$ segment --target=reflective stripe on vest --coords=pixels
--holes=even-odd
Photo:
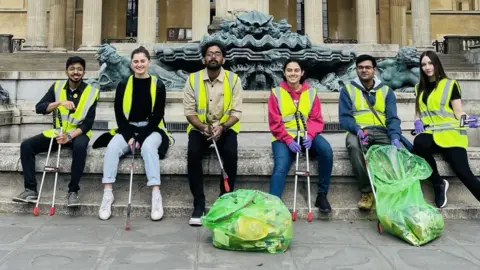
[[[298,126],[295,116],[296,113],[300,113],[303,117],[306,123],[310,114],[317,92],[315,88],[311,88],[301,93],[299,99],[297,107],[288,91],[280,87],[272,88],[273,93],[276,98],[278,106],[282,119],[282,121],[287,132],[290,135],[294,138],[297,136],[297,130],[304,133],[305,129],[302,122],[300,118],[298,120]],[[272,141],[278,140],[273,136],[272,137]]]
[[[207,123],[207,119],[206,115],[207,111],[207,90],[205,84],[203,80],[203,74],[204,70],[202,70],[189,75],[189,82],[194,92],[196,104],[196,109],[197,115],[200,121],[205,124]],[[224,90],[224,113],[221,119],[220,118],[220,123],[225,123],[228,119],[230,115],[232,106],[233,93],[233,89],[238,79],[238,75],[233,72],[225,70],[225,78],[223,82]],[[240,120],[230,128],[237,133],[241,132],[240,131]],[[191,129],[195,129],[190,123],[187,128],[187,133],[189,133]]]
[[[389,91],[389,87],[385,85],[376,91],[375,96],[375,104],[371,104],[373,108],[377,113],[382,122],[381,124],[377,118],[369,108],[361,89],[352,84],[346,84],[346,89],[349,95],[352,102],[352,107],[353,115],[357,124],[362,128],[369,126],[384,126],[386,119],[386,98]]]
[[[76,129],[84,120],[90,108],[97,99],[99,94],[99,90],[91,87],[91,85],[87,85],[81,94],[80,100],[79,101],[74,112],[71,114],[69,110],[62,106],[58,106],[62,120],[62,124],[63,132],[69,132]],[[66,90],[65,87],[68,81],[57,81],[54,86],[55,101],[62,101],[67,100]],[[57,131],[53,129],[51,129],[43,132],[44,135],[50,138],[56,135]],[[56,124],[56,128],[60,128],[60,123],[57,117]],[[93,131],[89,130],[86,135],[90,138]]]
[[[466,149],[468,146],[468,138],[466,128],[459,128],[459,120],[455,116],[454,112],[450,106],[450,100],[454,84],[458,84],[456,81],[444,78],[437,85],[427,98],[427,105],[423,101],[423,92],[418,96],[418,85],[415,86],[415,91],[418,101],[421,121],[426,125],[433,125],[437,127],[447,128],[450,127],[453,129],[435,130],[426,130],[424,133],[433,134],[433,138],[436,144],[442,147],[461,147]],[[451,124],[457,122],[458,124]]]
[[[123,112],[127,120],[128,120],[131,111],[133,95],[133,75],[131,75],[128,79],[125,89],[124,94],[122,108],[123,108]],[[158,79],[156,76],[151,76],[151,84],[150,86],[151,104],[152,102],[151,109],[152,114],[153,112],[156,99],[156,95]],[[164,130],[169,138],[170,138],[170,136],[165,126],[163,118],[159,123],[158,128]]]

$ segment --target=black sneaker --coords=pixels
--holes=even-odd
[[[80,205],[80,203],[78,195],[76,192],[69,192],[67,196],[67,206],[70,207],[75,207]]]
[[[35,191],[29,189],[25,189],[22,193],[17,196],[12,198],[13,201],[17,202],[32,203],[36,202],[38,195],[39,194]]]
[[[443,183],[439,185],[434,185],[435,201],[436,206],[439,208],[443,208],[446,206],[447,202],[447,197],[446,195],[449,187],[449,183],[447,180],[443,179]]]
[[[316,199],[315,206],[318,207],[320,212],[326,213],[330,213],[331,211],[332,210],[327,198],[327,194],[323,192],[319,192],[317,197]]]
[[[201,218],[204,214],[205,211],[204,208],[198,207],[196,207],[193,212],[191,217],[189,220],[189,225],[194,226],[201,226]]]

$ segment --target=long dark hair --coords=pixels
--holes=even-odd
[[[288,64],[292,63],[296,63],[299,65],[301,72],[305,71],[304,66],[297,60],[293,59],[288,59],[284,64],[282,70],[283,71],[282,75],[282,79],[286,82],[288,82],[287,79],[284,74]],[[300,86],[301,85],[305,82],[306,78],[305,72],[304,73],[301,77],[299,81]]]
[[[435,81],[438,84],[439,81],[447,77],[443,67],[440,60],[438,56],[434,51],[429,50],[422,53],[419,60],[420,68],[420,77],[419,82],[417,88],[416,105],[415,107],[416,113],[420,113],[419,106],[419,100],[422,93],[426,90],[428,85],[430,81],[428,77],[425,73],[422,68],[422,60],[425,56],[429,57],[434,67],[434,71]]]

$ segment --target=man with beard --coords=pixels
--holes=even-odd
[[[188,178],[191,192],[194,198],[194,210],[188,224],[195,226],[201,225],[200,220],[205,211],[205,197],[203,183],[202,158],[208,147],[215,141],[223,161],[224,167],[229,179],[228,185],[233,192],[237,171],[237,135],[240,130],[240,123],[242,100],[241,94],[243,90],[240,78],[235,73],[223,69],[222,66],[225,62],[226,51],[222,44],[215,42],[208,42],[202,48],[202,61],[206,68],[190,75],[184,89],[184,112],[189,124],[187,131],[189,139],[188,144]],[[220,196],[227,192],[222,179],[220,186]]]
[[[374,200],[365,164],[363,157],[361,143],[367,147],[374,144],[391,144],[398,148],[402,147],[401,141],[405,143],[405,139],[401,136],[400,120],[397,115],[396,98],[392,89],[391,89],[375,76],[376,68],[377,64],[375,58],[369,55],[361,55],[356,60],[356,69],[358,77],[346,85],[340,92],[339,109],[339,120],[341,127],[347,131],[346,144],[354,173],[359,183],[359,188],[362,194],[358,206],[360,210],[367,211],[371,209]]]
[[[69,80],[56,81],[50,88],[44,96],[36,105],[36,113],[45,115],[52,112],[55,113],[59,112],[61,116],[63,133],[59,134],[60,123],[57,117],[55,129],[49,129],[40,134],[26,140],[22,142],[20,152],[24,178],[25,191],[13,198],[13,201],[31,203],[35,203],[37,199],[37,182],[35,176],[35,157],[38,153],[47,152],[50,144],[51,138],[55,138],[53,141],[52,150],[58,148],[58,145],[66,146],[72,148],[73,154],[71,168],[71,179],[67,196],[68,204],[69,207],[79,206],[80,204],[78,196],[79,184],[85,165],[88,145],[92,132],[92,128],[95,117],[97,100],[99,95],[99,90],[94,88],[83,81],[85,73],[85,60],[80,57],[74,56],[67,59],[66,66],[66,74]]]

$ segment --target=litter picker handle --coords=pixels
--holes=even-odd
[[[412,133],[410,134],[414,136],[418,135],[415,130],[416,129],[412,129],[410,133]],[[424,129],[428,128],[431,126],[429,125],[424,125]]]

